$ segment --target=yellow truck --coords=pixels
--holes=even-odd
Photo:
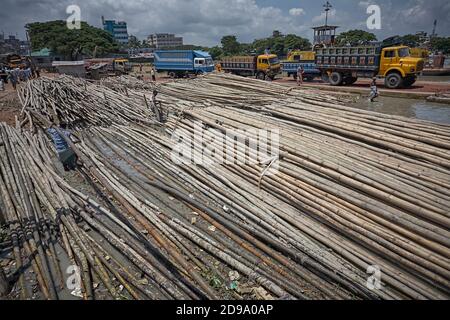
[[[243,76],[255,76],[257,79],[264,80],[268,79],[273,80],[278,73],[279,75],[281,67],[277,55],[271,54],[263,54],[265,55],[253,56],[239,56],[227,57],[223,58],[220,62],[220,67],[223,71]]]
[[[423,71],[425,61],[421,58],[411,56],[409,47],[405,46],[393,46],[374,45],[370,46],[350,47],[338,47],[322,48],[316,49],[316,66],[321,72],[322,78],[333,86],[353,84],[360,77],[379,77],[385,79],[385,87],[393,89],[404,87],[410,87],[416,80],[418,75]]]

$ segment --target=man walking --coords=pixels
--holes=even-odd
[[[16,87],[19,80],[19,69],[17,68],[10,70],[8,75],[9,81],[10,81],[12,85],[14,90],[16,90]]]
[[[302,66],[300,65],[297,70],[297,85],[300,86],[303,84],[303,79],[304,71]]]
[[[370,87],[369,101],[372,102],[374,102],[374,99],[379,96],[376,82],[377,78],[375,77],[373,77]]]

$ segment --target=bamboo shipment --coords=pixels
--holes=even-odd
[[[450,126],[424,121],[360,110],[348,106],[351,96],[283,86],[278,84],[217,73],[155,85],[129,77],[111,78],[95,83],[65,76],[54,79],[43,78],[30,81],[18,92],[23,109],[15,127],[0,125],[0,197],[17,270],[29,263],[40,294],[34,297],[22,272],[17,280],[21,298],[65,299],[66,264],[78,266],[81,282],[78,297],[85,299],[449,299],[450,292]],[[45,132],[50,126],[60,130],[60,124],[67,124],[76,140],[62,135],[78,157],[79,165],[73,176],[61,172],[55,159],[55,151]],[[169,117],[161,123],[154,112],[153,90],[158,90],[158,101]]]

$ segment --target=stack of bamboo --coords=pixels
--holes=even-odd
[[[344,95],[335,96],[304,89],[290,89],[276,84],[226,75],[214,74],[191,80],[182,80],[162,85],[158,88],[163,106],[170,109],[172,115],[162,131],[141,120],[150,92],[136,84],[124,92],[120,83],[109,79],[108,88],[73,80],[46,80],[47,91],[40,90],[42,84],[30,85],[21,95],[29,123],[42,123],[38,114],[53,122],[56,118],[83,123],[78,132],[82,142],[74,147],[84,165],[80,172],[114,200],[109,218],[132,230],[139,241],[146,241],[173,266],[159,278],[147,274],[154,285],[171,285],[163,290],[168,297],[214,298],[221,295],[205,281],[213,270],[219,279],[226,279],[226,270],[237,270],[243,277],[242,282],[256,283],[274,297],[321,298],[443,299],[450,297],[450,190],[450,126],[357,110],[344,105],[350,98]],[[256,138],[256,129],[280,131],[279,149],[269,164],[247,140]],[[204,160],[201,164],[189,163],[180,165],[172,161],[181,136],[186,141],[195,141],[199,122],[206,141],[188,146]],[[231,141],[236,156],[252,157],[256,162],[218,164],[215,155],[223,146],[229,132],[239,132],[245,140]],[[85,119],[78,110],[58,96],[65,92],[84,93],[83,110],[89,110]],[[77,191],[54,174],[34,177],[33,186],[51,177],[73,198]],[[141,109],[141,117],[124,114],[107,117],[109,110],[127,111],[132,106]],[[85,215],[80,216],[103,237],[109,236],[108,228],[100,228]],[[149,248],[134,243],[134,253],[149,259]],[[381,287],[367,282],[380,274],[371,275],[368,270],[381,270]],[[40,143],[35,146],[37,154],[45,155],[44,139],[40,136]],[[214,260],[225,263],[228,269],[216,270]],[[68,205],[68,214],[75,214],[78,208]],[[143,269],[132,256],[128,256],[130,263]],[[55,100],[60,102],[55,112],[51,113]],[[101,252],[95,252],[92,258],[102,259]],[[276,164],[278,171],[267,174]],[[98,101],[99,93],[104,94],[103,101]],[[17,154],[6,151],[14,159]],[[186,289],[196,287],[198,292]],[[98,114],[101,121],[93,120]]]

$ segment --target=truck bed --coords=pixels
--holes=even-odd
[[[338,69],[360,71],[370,71],[375,72],[378,70],[379,66],[381,48],[372,46],[368,47],[342,47],[332,48],[318,49],[316,53],[316,64],[319,69]]]
[[[310,61],[306,62],[298,61],[282,61],[281,64],[281,68],[282,72],[285,72],[291,74],[296,73],[299,66],[302,66],[306,74],[320,74],[320,70],[318,70],[315,63]]]
[[[237,56],[235,57],[226,57],[221,60],[221,65],[222,69],[227,70],[241,70],[252,71],[256,70],[256,57],[248,56]]]

